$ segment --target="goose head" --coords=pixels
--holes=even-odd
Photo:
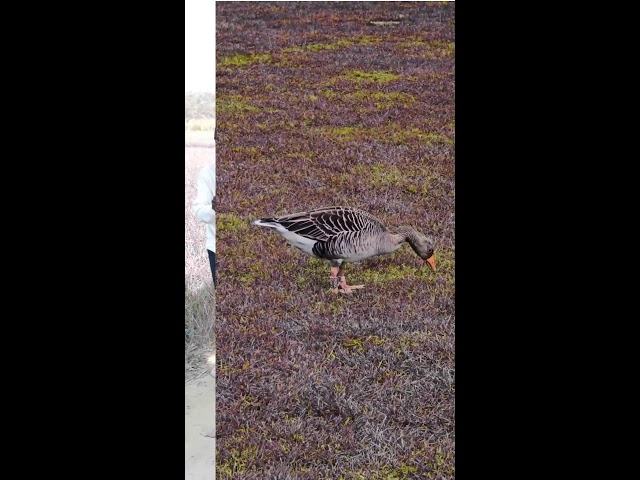
[[[413,235],[408,236],[407,241],[418,256],[425,261],[424,266],[429,265],[436,272],[436,261],[434,252],[435,244],[432,238],[428,237],[422,233],[414,230]]]

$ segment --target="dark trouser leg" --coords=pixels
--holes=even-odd
[[[216,286],[216,269],[215,252],[211,251],[212,250],[207,250],[211,269],[214,286],[214,289]]]

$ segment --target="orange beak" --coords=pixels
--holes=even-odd
[[[434,272],[436,271],[436,264],[435,255],[433,255],[427,259],[426,262],[427,263],[430,265]]]

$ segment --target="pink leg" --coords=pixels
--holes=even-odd
[[[338,292],[338,285],[339,285],[337,276],[339,269],[338,267],[331,267],[330,272],[330,279],[332,287],[332,292],[337,294]]]
[[[351,293],[353,290],[358,289],[364,288],[364,285],[348,285],[344,274],[344,268],[342,265],[339,269],[338,273],[339,279],[339,285],[344,293]]]

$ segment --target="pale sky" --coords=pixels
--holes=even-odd
[[[185,91],[202,92],[214,92],[215,84],[215,0],[185,0]]]

